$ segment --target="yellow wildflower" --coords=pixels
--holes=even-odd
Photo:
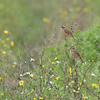
[[[72,84],[76,82],[75,81],[71,81]]]
[[[30,73],[31,72],[27,72],[25,73],[29,75]]]
[[[80,86],[82,83],[83,82],[80,82]]]
[[[4,93],[1,93],[1,96],[4,96]]]
[[[69,13],[66,11],[64,11],[63,14],[66,15]]]
[[[92,87],[97,88],[98,87],[97,84],[92,84]]]
[[[36,100],[36,98],[32,98],[35,100]]]
[[[57,58],[56,56],[54,60],[57,60]]]
[[[86,12],[89,10],[87,8],[83,8],[83,11]]]
[[[44,99],[42,98],[44,97],[39,97],[40,100]]]
[[[90,0],[85,0],[86,3],[90,3]]]
[[[14,42],[12,40],[11,42],[11,46],[14,46]]]
[[[58,78],[60,77],[56,77],[56,80],[60,79]]]
[[[5,51],[1,51],[3,52],[1,53],[5,55],[7,53]]]
[[[58,12],[61,13],[64,11],[62,9],[58,9]]]
[[[16,65],[14,65],[16,64],[12,65],[13,69]]]
[[[8,34],[8,31],[6,30],[3,31],[5,32],[3,33]]]
[[[4,44],[6,42],[3,40],[1,40],[1,44]]]
[[[88,97],[84,97],[83,100],[89,99],[88,98]]]
[[[29,95],[30,95],[30,93],[26,94]]]
[[[3,9],[4,6],[1,2],[0,5],[0,9]]]
[[[24,82],[25,81],[19,81],[19,85],[22,86],[23,86]]]
[[[32,89],[30,93],[34,92],[33,91],[33,89]]]
[[[42,68],[44,68],[44,65],[42,65]]]
[[[76,92],[79,93],[79,91]]]
[[[52,62],[52,66],[54,63],[55,62]]]
[[[0,76],[0,82],[2,78]]]
[[[31,61],[35,61],[32,57],[30,60]]]
[[[6,41],[9,41],[9,38],[6,38]]]
[[[77,5],[77,1],[75,0],[73,0],[73,4],[76,5]]]
[[[80,8],[78,6],[75,10],[77,11],[75,12],[79,12],[80,10]]]
[[[94,61],[93,59],[92,62]]]
[[[43,18],[43,22],[48,22],[48,19],[47,18]]]
[[[33,74],[30,74],[30,77],[33,78]]]
[[[70,74],[71,72],[71,68],[68,68],[67,72],[68,71]]]
[[[80,90],[80,87],[77,89]]]

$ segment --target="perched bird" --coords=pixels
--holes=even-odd
[[[75,40],[76,40],[73,35],[73,34],[67,27],[63,26],[61,26],[61,31],[65,36],[66,37],[70,36]]]
[[[70,53],[74,59],[78,59],[77,58],[81,59],[82,62],[84,63],[84,62],[79,52],[78,52],[74,46],[71,46],[70,51]]]

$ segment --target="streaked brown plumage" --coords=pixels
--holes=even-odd
[[[70,36],[75,40],[76,40],[73,35],[73,34],[67,27],[63,26],[61,26],[61,31],[66,37]]]
[[[74,59],[78,59],[77,58],[81,59],[82,62],[84,63],[84,62],[80,54],[76,49],[75,47],[71,46],[70,53]]]

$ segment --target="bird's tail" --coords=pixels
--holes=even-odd
[[[84,63],[83,59],[81,58],[82,63]]]

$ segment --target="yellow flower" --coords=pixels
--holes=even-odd
[[[9,41],[9,38],[6,38],[7,41]]]
[[[30,95],[30,93],[26,94],[29,95]]]
[[[1,93],[1,96],[4,96],[4,93]]]
[[[43,22],[48,22],[48,19],[47,18],[43,18]]]
[[[75,81],[71,81],[72,84],[76,82]]]
[[[27,72],[25,73],[29,75],[30,73],[31,72]]]
[[[16,65],[14,65],[16,64],[12,65],[13,69]]]
[[[31,61],[35,61],[32,57],[30,60]]]
[[[97,88],[98,87],[97,84],[92,84],[92,87]]]
[[[78,6],[75,10],[77,11],[75,12],[79,12],[80,10],[80,8]]]
[[[42,65],[42,68],[44,68],[44,65]]]
[[[93,59],[92,62],[94,61]]]
[[[79,91],[76,92],[79,93]]]
[[[33,89],[32,89],[30,93],[34,92],[33,91]]]
[[[11,46],[14,46],[14,42],[12,40],[11,42]]]
[[[36,98],[32,98],[35,100],[36,100]]]
[[[54,63],[55,62],[52,62],[52,66]]]
[[[86,12],[89,10],[87,8],[83,8],[83,11]]]
[[[86,3],[90,3],[90,0],[85,0]]]
[[[66,11],[64,11],[63,14],[66,15],[69,13]]]
[[[64,11],[62,9],[58,9],[58,12],[61,13]]]
[[[6,30],[3,31],[5,32],[3,33],[8,34],[8,31]]]
[[[68,68],[67,72],[68,71],[70,74],[71,72],[71,68]]]
[[[83,82],[80,82],[80,86],[82,83]]]
[[[1,40],[1,44],[4,44],[6,42],[3,40]]]
[[[84,97],[83,100],[89,99],[88,98],[88,97]]]
[[[30,77],[33,78],[33,74],[30,74]]]
[[[44,99],[42,98],[44,97],[39,97],[40,100]]]
[[[0,82],[2,78],[0,76]]]
[[[77,1],[75,0],[73,0],[73,4],[76,5],[77,5]]]
[[[60,77],[56,77],[56,80],[60,79],[58,78]]]
[[[57,60],[57,58],[56,56],[54,60]]]
[[[19,85],[22,86],[23,86],[24,82],[25,81],[19,81]]]
[[[0,5],[0,9],[3,9],[4,6],[1,2]]]
[[[1,51],[3,52],[1,53],[5,55],[7,53],[5,51]]]
[[[80,88],[77,89],[80,90]]]

